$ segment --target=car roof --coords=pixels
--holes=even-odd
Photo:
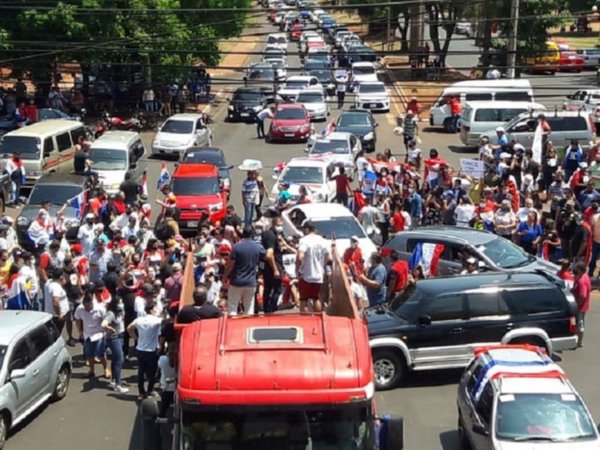
[[[287,82],[290,81],[310,81],[315,76],[307,75],[294,75],[296,76],[291,76],[287,77],[285,81]]]
[[[56,172],[53,172],[42,175],[36,182],[36,185],[44,184],[63,185],[71,185],[84,186],[86,182],[86,177],[82,175],[62,173]]]
[[[181,113],[179,114],[175,114],[167,118],[166,120],[176,120],[191,121],[195,121],[201,118],[202,118],[202,114],[194,113]]]
[[[374,65],[372,62],[362,61],[360,62],[354,62],[352,65],[352,67],[362,67],[360,66],[369,67],[374,67]]]
[[[482,100],[480,101],[468,101],[463,105],[473,108],[482,108],[486,107],[495,109],[504,108],[513,108],[524,107],[529,108],[533,110],[541,110],[546,108],[542,104],[526,101],[498,101]],[[366,84],[365,82],[360,84]]]
[[[322,141],[341,140],[347,140],[352,134],[353,133],[345,132],[336,132],[338,131],[330,133],[325,137],[317,137],[317,141],[316,142]]]
[[[481,245],[497,238],[495,234],[485,231],[481,231],[468,228],[449,226],[424,226],[417,229],[403,232],[400,236],[404,238],[419,237],[425,237],[433,239],[442,237],[441,241],[447,241],[452,240],[459,241],[464,244],[470,244],[474,246]]]
[[[430,278],[418,281],[417,285],[418,289],[427,296],[435,296],[447,293],[463,292],[486,287],[504,287],[519,286],[555,288],[557,286],[542,274],[531,272],[498,272],[487,272],[479,274]]]
[[[500,394],[542,394],[546,393],[561,394],[570,394],[574,392],[570,384],[563,378],[543,378],[538,376],[534,377],[521,376],[521,377],[504,378],[498,383]]]
[[[66,119],[50,119],[23,127],[5,134],[5,136],[15,136],[43,138],[68,131],[83,127],[82,122]]]
[[[251,87],[241,87],[237,88],[234,92],[234,94],[239,92],[240,93],[247,93],[245,92],[252,93],[267,93],[270,89],[272,92],[272,89],[262,86],[253,86]]]
[[[333,203],[312,203],[308,204],[297,205],[295,208],[301,210],[307,218],[314,219],[337,217],[354,217],[350,210],[341,204]]]
[[[178,165],[173,174],[173,178],[178,177],[184,177],[188,178],[199,177],[205,177],[218,176],[219,172],[217,167],[213,164],[195,163],[184,163]]]
[[[282,103],[277,106],[277,110],[290,109],[300,109],[304,110],[305,109],[303,105],[302,104],[286,103]]]
[[[0,345],[7,345],[16,337],[28,329],[44,323],[51,318],[50,314],[43,312],[24,310],[6,310],[4,311],[0,311]]]
[[[285,167],[320,167],[322,168],[330,166],[330,161],[328,161],[316,158],[302,157],[296,157],[289,160]]]
[[[385,83],[381,81],[370,81],[366,82],[362,82],[358,85],[359,89],[361,86],[375,85],[380,86],[385,85]]]
[[[121,150],[127,150],[127,146],[136,140],[140,139],[140,135],[136,132],[128,131],[120,131],[112,130],[106,132],[101,136],[92,142],[90,149],[98,148],[103,148]]]

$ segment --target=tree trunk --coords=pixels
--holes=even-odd
[[[439,55],[441,50],[439,39],[439,26],[438,24],[439,10],[436,5],[431,5],[428,12],[429,14],[429,29],[430,39],[432,43],[434,54]]]
[[[401,27],[399,23],[398,25],[398,29],[400,33],[400,52],[404,52],[408,51],[409,46],[408,45],[408,33],[410,21],[408,14],[404,14],[404,25],[402,26]]]
[[[484,19],[485,17],[483,38],[481,46],[482,48],[481,62],[483,67],[489,67],[490,61],[491,33],[492,35],[491,20],[492,14],[490,13],[490,9],[489,0],[484,1]]]

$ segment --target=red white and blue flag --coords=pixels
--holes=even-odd
[[[422,266],[424,277],[437,276],[439,261],[445,247],[443,244],[423,243],[418,243],[412,253],[409,263],[410,270],[419,265]]]
[[[79,218],[83,217],[86,208],[87,194],[87,189],[73,198],[69,201],[69,205],[75,210],[75,215]]]
[[[159,176],[157,183],[157,189],[160,191],[163,187],[169,183],[171,177],[164,160],[161,164],[161,168]]]

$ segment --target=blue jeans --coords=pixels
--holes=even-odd
[[[588,273],[590,277],[592,277],[596,268],[597,261],[600,256],[600,243],[593,241],[592,244],[591,259],[590,257],[589,269]]]
[[[144,101],[144,104],[146,113],[153,113],[154,111],[154,101]]]
[[[250,226],[252,225],[254,213],[256,205],[254,202],[246,202],[244,206],[244,225],[246,226]]]
[[[119,334],[119,335],[115,337],[111,337],[107,338],[107,346],[111,352],[111,368],[112,376],[115,382],[116,387],[121,385],[121,373],[124,361],[123,342],[123,334]]]

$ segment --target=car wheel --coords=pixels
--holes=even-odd
[[[508,343],[511,344],[526,344],[536,346],[548,353],[548,349],[545,342],[541,338],[534,336],[525,336],[523,337],[515,338]]]
[[[3,449],[6,442],[7,434],[8,436],[9,425],[9,421],[6,413],[0,413],[0,450]]]
[[[379,350],[375,349],[373,353],[374,377],[376,390],[386,390],[395,387],[404,377],[406,370],[406,365],[402,357],[398,356],[394,351],[385,349]]]
[[[68,366],[64,365],[59,371],[56,378],[55,386],[52,398],[53,401],[57,401],[61,400],[66,397],[69,385],[70,380],[71,372]]]
[[[464,449],[465,450],[471,450],[471,446],[468,438],[466,434],[466,431],[462,420],[460,416],[459,415],[457,427],[459,438],[459,442],[460,448]]]

